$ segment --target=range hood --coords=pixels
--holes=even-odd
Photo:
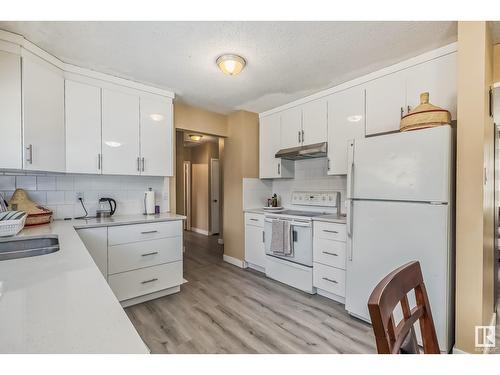
[[[276,158],[291,160],[298,160],[316,158],[327,157],[327,142],[322,142],[324,143],[320,143],[304,146],[302,146],[284,149],[279,150],[275,155]]]

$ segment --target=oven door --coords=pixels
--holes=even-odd
[[[277,219],[265,218],[265,251],[267,255],[275,257],[292,262],[310,267],[312,267],[312,225],[311,221],[292,220],[281,218],[278,220],[285,220],[290,221],[292,227],[293,237],[293,252],[292,256],[286,256],[274,253],[270,250],[270,246],[272,237],[272,221]]]

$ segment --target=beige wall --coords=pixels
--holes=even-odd
[[[494,82],[500,82],[500,44],[496,44],[495,46],[494,44]]]
[[[175,128],[189,130],[197,132],[226,137],[228,132],[227,127],[227,116],[217,113],[205,110],[200,108],[187,105],[179,102],[174,102],[174,122]]]
[[[259,137],[258,114],[243,111],[239,111],[228,115],[228,137],[224,143],[224,164],[223,171],[224,206],[223,213],[224,221],[223,225],[224,239],[224,254],[240,260],[244,260],[244,223],[243,212],[242,179],[245,177],[258,177],[258,151]]]
[[[493,125],[488,113],[488,91],[493,79],[493,51],[489,26],[484,22],[458,22],[458,99],[457,149],[456,246],[456,348],[469,352],[475,352],[474,341],[474,326],[479,325],[489,325],[494,312],[493,280],[494,200]]]

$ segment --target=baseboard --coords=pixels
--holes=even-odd
[[[191,231],[208,236],[210,235],[209,231],[207,230],[197,228],[193,227],[191,227]]]
[[[265,268],[248,262],[246,262],[246,265],[247,267],[257,271],[265,274]]]
[[[453,347],[452,352],[452,354],[468,354],[470,353],[461,350],[455,347]]]
[[[236,266],[240,268],[246,268],[246,262],[243,261],[239,259],[224,254],[223,256],[223,260],[228,263]]]

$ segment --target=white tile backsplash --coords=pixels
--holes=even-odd
[[[90,216],[95,215],[99,197],[111,197],[117,201],[117,214],[133,214],[142,213],[144,192],[150,187],[155,191],[156,204],[160,206],[161,213],[170,211],[169,202],[169,179],[161,177],[137,176],[68,175],[44,173],[16,172],[0,171],[0,189],[6,200],[10,200],[15,188],[25,189],[32,200],[52,210],[56,219],[62,219],[68,217],[84,216],[84,211],[76,197],[77,192],[83,193],[85,206]]]

